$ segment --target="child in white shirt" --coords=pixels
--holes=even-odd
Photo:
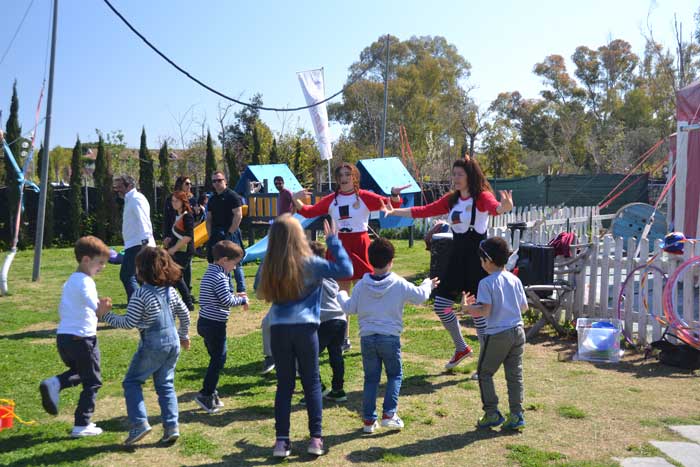
[[[59,308],[60,321],[57,330],[57,344],[59,355],[68,368],[64,373],[43,380],[40,385],[43,408],[52,415],[58,415],[59,392],[66,388],[75,386],[82,383],[83,387],[75,413],[72,437],[79,437],[99,435],[103,430],[90,421],[94,412],[97,391],[102,386],[100,363],[100,353],[96,337],[97,325],[97,311],[108,311],[111,307],[111,298],[99,299],[95,283],[93,278],[103,269],[109,258],[109,248],[98,238],[91,236],[84,236],[77,241],[74,249],[78,267],[64,284]]]

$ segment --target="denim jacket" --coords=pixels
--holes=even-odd
[[[273,303],[269,313],[271,326],[278,325],[301,324],[320,324],[320,303],[322,279],[327,278],[339,279],[351,277],[353,273],[352,262],[337,236],[333,235],[326,239],[327,249],[336,262],[328,261],[317,256],[310,256],[305,264],[305,281],[306,291],[303,297],[296,301],[281,303]],[[261,266],[256,277],[255,285],[257,285]]]

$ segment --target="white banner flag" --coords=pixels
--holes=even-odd
[[[330,160],[332,156],[326,103],[309,108],[320,152],[320,156],[322,160]],[[307,105],[311,105],[323,100],[325,97],[323,69],[316,69],[297,73],[305,98]]]

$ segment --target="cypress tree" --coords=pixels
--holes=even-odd
[[[5,226],[3,234],[4,239],[9,243],[11,242],[17,213],[17,207],[19,199],[17,176],[8,158],[3,156],[5,171],[5,191],[6,213],[2,221]],[[6,124],[6,128],[4,138],[10,148],[21,168],[20,152],[21,154],[21,128],[18,115],[19,107],[19,103],[17,93],[17,83],[15,80],[13,87],[10,110],[10,114]]]
[[[272,145],[269,156],[269,164],[278,164],[279,162],[279,157],[277,149],[276,139],[274,138],[273,137]]]
[[[105,197],[106,194],[104,190],[98,188],[96,191],[96,211],[95,215],[96,229],[96,236],[106,242],[109,241],[107,237],[109,218]],[[96,187],[100,187],[106,177],[107,166],[106,168],[104,140],[100,134],[99,136],[97,152],[95,163],[94,179]]]
[[[105,241],[111,243],[117,242],[121,231],[121,223],[122,217],[117,205],[115,195],[113,191],[113,175],[111,161],[111,152],[107,147],[105,150],[105,168],[104,177],[101,181],[101,187],[102,195],[108,216]]]
[[[46,202],[44,226],[43,245],[44,248],[49,248],[53,245],[54,229],[54,191],[51,182],[47,180],[47,185],[44,186],[39,183],[41,190],[47,190],[46,197]],[[40,181],[40,168],[43,162],[45,151],[43,144],[39,150],[36,161],[37,169],[37,177]]]
[[[36,184],[39,184],[41,181],[41,169],[44,152],[44,148],[43,143],[42,143],[39,150],[33,163],[35,172],[35,177],[40,182]]]
[[[139,153],[139,185],[141,193],[145,196],[148,201],[151,208],[151,218],[157,210],[155,209],[154,190],[155,185],[154,178],[154,162],[147,147],[145,128],[142,128],[142,132],[141,137]]]
[[[295,151],[293,165],[293,172],[297,179],[301,180],[300,176],[301,152],[301,145],[300,140],[301,139],[297,138],[295,147]]]
[[[170,160],[169,159],[169,152],[167,144],[167,141],[164,141],[159,151],[159,156],[158,154],[160,170],[160,175],[159,179],[161,184],[164,198],[170,193],[172,188],[169,167]]]
[[[82,146],[79,137],[78,137],[72,153],[71,164],[69,210],[67,231],[68,239],[71,243],[77,241],[81,234],[82,208],[81,172],[82,168]]]
[[[211,180],[212,175],[217,169],[215,156],[214,152],[213,143],[209,130],[207,131],[206,148],[205,171],[205,191],[209,192],[213,191],[213,186]]]
[[[260,159],[261,147],[258,133],[257,126],[254,125],[252,135],[252,145],[253,147],[251,161],[251,165],[260,165]]]
[[[225,159],[228,169],[229,177],[228,182],[228,186],[234,187],[237,183],[240,178],[240,175],[234,154],[232,149],[230,147],[226,149],[225,155]]]

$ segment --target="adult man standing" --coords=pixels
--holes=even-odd
[[[243,248],[241,232],[239,228],[242,217],[242,201],[238,194],[227,187],[225,175],[220,171],[216,171],[212,176],[212,183],[215,191],[208,203],[208,210],[206,222],[209,239],[207,243],[207,258],[209,263],[213,263],[212,248],[217,242],[223,240],[230,240]],[[245,292],[246,288],[242,266],[237,266],[234,270],[237,293]]]
[[[135,257],[144,245],[156,247],[150,216],[150,206],[145,196],[137,191],[135,179],[129,175],[120,175],[114,179],[113,189],[124,202],[122,226],[122,233],[125,250],[120,271],[120,278],[124,286],[127,296],[127,301],[139,286],[136,277]]]
[[[287,213],[293,214],[294,212],[293,194],[290,190],[284,187],[284,181],[283,177],[279,176],[274,176],[274,182],[275,188],[278,190],[279,194],[277,202],[277,216]]]

